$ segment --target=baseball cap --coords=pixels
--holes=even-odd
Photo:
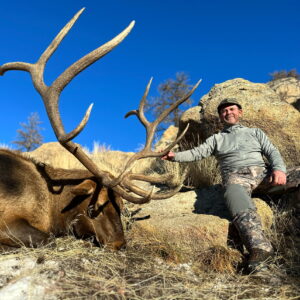
[[[238,109],[242,109],[242,107],[239,103],[235,98],[226,98],[220,102],[217,108],[219,114],[220,113],[221,109],[227,106],[232,105],[236,105],[240,108]]]

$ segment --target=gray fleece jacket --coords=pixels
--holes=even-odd
[[[174,161],[181,162],[190,162],[200,160],[209,156],[214,155],[219,163],[222,173],[230,172],[244,167],[255,166],[266,166],[265,162],[263,159],[263,155],[267,158],[273,170],[280,170],[286,173],[286,168],[282,158],[278,150],[270,141],[266,135],[261,129],[255,128],[249,128],[238,124],[231,126],[225,127],[222,132],[215,134],[210,137],[202,144],[192,149],[185,151],[175,153]]]

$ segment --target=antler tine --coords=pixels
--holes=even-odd
[[[127,113],[124,117],[127,117],[135,114],[138,118],[146,128],[147,135],[146,136],[146,142],[144,148],[139,152],[134,154],[127,162],[122,173],[111,183],[111,187],[114,187],[119,184],[123,179],[130,171],[135,161],[143,158],[150,157],[160,157],[168,152],[172,148],[181,140],[188,129],[189,123],[180,136],[173,142],[162,152],[158,153],[151,150],[151,147],[155,132],[158,125],[160,123],[166,118],[168,114],[189,98],[200,84],[202,80],[199,80],[191,90],[184,96],[171,105],[171,106],[161,113],[159,117],[155,121],[151,123],[145,118],[144,113],[144,109],[146,98],[148,94],[152,80],[152,77],[148,84],[139,106],[139,110],[133,110]]]
[[[149,196],[149,192],[146,191],[134,184],[126,177],[125,177],[121,184],[123,188],[132,192],[137,195],[141,196],[143,198],[138,198],[134,200],[136,201],[143,201],[140,199],[146,198]],[[183,186],[180,184],[169,192],[163,193],[154,193],[151,195],[151,199],[154,200],[160,200],[169,198],[176,194],[181,188]],[[127,199],[129,201],[132,199],[124,198]],[[129,197],[131,195],[127,193]],[[145,180],[144,178],[143,181]]]
[[[176,194],[180,189],[181,189],[182,185],[177,186],[176,188],[171,191],[167,193],[154,193],[154,186],[150,191],[146,191],[131,183],[132,185],[131,191],[135,194],[141,196],[139,197],[135,196],[129,193],[123,185],[117,185],[117,186],[113,188],[115,192],[128,201],[135,204],[143,204],[148,202],[151,200],[161,200],[169,198]]]
[[[180,141],[184,136],[188,130],[189,126],[189,123],[188,123],[185,128],[179,136],[180,137],[177,137],[175,141],[174,141],[161,152],[156,156],[162,156],[168,153],[174,146],[180,142]]]
[[[66,135],[59,113],[58,104],[60,93],[73,78],[90,65],[108,53],[118,45],[130,32],[134,25],[134,21],[131,22],[127,28],[114,38],[83,57],[66,69],[49,87],[45,85],[43,78],[44,70],[46,63],[84,10],[82,8],[63,28],[43,53],[37,62],[38,63],[33,64],[22,62],[14,62],[5,64],[0,67],[0,75],[2,75],[9,70],[20,70],[30,72],[34,86],[41,96],[43,100],[50,122],[57,138],[62,145],[69,151],[92,173],[101,180],[104,185],[109,186],[113,178],[113,177],[100,170],[97,166],[84,152],[80,147],[71,141],[73,138],[81,132],[87,123],[92,108],[91,104],[83,119],[77,127]]]
[[[60,142],[63,143],[65,143],[73,139],[83,130],[87,123],[89,119],[90,114],[93,106],[93,102],[89,107],[84,117],[80,123],[74,130],[60,138]]]
[[[146,155],[151,154],[151,157],[160,156],[155,154],[151,151],[151,147],[155,132],[158,125],[174,110],[181,104],[191,97],[190,96],[194,93],[194,92],[199,85],[201,81],[200,79],[191,90],[183,97],[175,102],[168,108],[161,113],[156,120],[151,123],[148,124],[147,129],[146,145],[145,145],[144,149],[148,151]],[[138,159],[143,157],[143,155],[141,155]]]
[[[68,33],[75,23],[79,17],[85,9],[86,8],[82,8],[82,9],[78,11],[68,23],[64,26],[51,43],[40,57],[37,63],[38,64],[45,66],[45,65],[49,59],[56,50],[62,41]]]
[[[13,70],[19,70],[23,71],[30,72],[33,65],[33,64],[22,62],[10,62],[12,63],[7,63],[1,66],[0,67],[0,75],[2,76],[4,75],[6,71]]]
[[[144,114],[144,108],[146,101],[150,88],[153,78],[154,77],[151,77],[147,85],[144,93],[142,98],[140,102],[139,108],[138,110],[134,110],[127,112],[124,118],[126,118],[132,115],[136,115],[140,121],[144,126],[147,130],[148,125],[149,127],[149,122],[146,118]]]
[[[153,123],[155,123],[155,126],[152,126],[156,128],[158,124],[162,122],[171,112],[188,99],[190,98],[190,97],[194,92],[201,82],[202,80],[201,78],[195,85],[187,94],[177,101],[173,103],[170,107],[163,111],[161,114]]]
[[[123,41],[130,32],[134,26],[135,22],[136,21],[132,21],[121,33],[105,44],[99,47],[86,55],[77,61],[68,68],[55,80],[53,84],[53,88],[59,90],[63,90],[68,83],[77,75],[86,68],[107,54]]]
[[[42,95],[46,92],[47,88],[44,82],[43,75],[45,66],[47,62],[52,55],[56,50],[59,45],[77,20],[85,8],[80,9],[73,17],[64,27],[54,39],[41,56],[35,64],[33,64],[22,62],[14,62],[5,64],[0,67],[0,75],[3,75],[6,71],[11,70],[18,70],[30,72],[32,77],[33,83],[37,91]]]
[[[168,174],[156,176],[154,176],[139,174],[130,173],[127,177],[129,181],[135,180],[142,181],[146,181],[152,183],[165,183],[169,182],[172,178],[173,177],[172,174]]]
[[[144,193],[144,196],[140,197],[133,196],[133,195],[124,190],[124,188],[119,185],[114,188],[114,191],[120,195],[123,198],[132,203],[137,204],[142,204],[147,203],[151,200],[153,192],[154,189],[153,189],[147,194]]]

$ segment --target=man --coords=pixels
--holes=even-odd
[[[221,169],[222,179],[225,190],[224,196],[228,209],[232,216],[233,223],[238,231],[242,241],[249,253],[248,268],[250,272],[254,271],[266,260],[273,255],[273,249],[271,244],[263,233],[260,219],[256,211],[256,207],[251,198],[251,192],[265,179],[269,177],[269,180],[272,185],[282,185],[286,184],[286,168],[279,152],[270,141],[263,131],[257,128],[249,128],[241,125],[239,122],[243,114],[242,107],[235,98],[227,98],[220,102],[217,108],[220,120],[224,127],[222,131],[209,137],[203,144],[190,150],[175,153],[170,151],[161,159],[179,162],[189,162],[198,160],[213,155],[217,158]],[[267,167],[262,155],[266,156],[271,168]]]

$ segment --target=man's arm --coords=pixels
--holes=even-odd
[[[215,148],[216,142],[214,136],[211,136],[203,143],[197,147],[194,148],[189,150],[179,152],[175,152],[177,153],[171,151],[166,154],[167,155],[160,157],[164,160],[167,160],[179,162],[191,162],[200,160],[209,156],[212,155]]]
[[[270,182],[274,185],[282,185],[286,184],[286,167],[281,156],[279,151],[278,150],[271,142],[267,136],[262,130],[258,129],[257,130],[257,136],[260,142],[262,150],[262,154],[265,155],[269,162],[272,168],[272,175],[270,179]]]

